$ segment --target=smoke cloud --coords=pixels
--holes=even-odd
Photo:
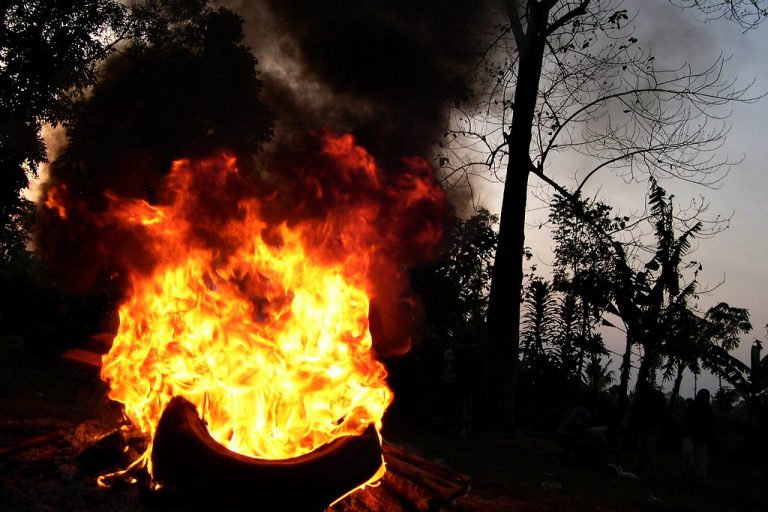
[[[478,32],[487,26],[490,16],[489,1],[373,0],[314,1],[310,0],[263,0],[259,2],[233,1],[225,2],[246,19],[246,37],[259,61],[265,84],[265,101],[278,115],[278,144],[294,144],[294,135],[324,124],[353,133],[377,158],[385,160],[411,154],[430,158],[433,144],[437,141],[446,125],[445,112],[450,103],[467,97],[470,88],[466,80],[471,65],[476,59]]]
[[[326,192],[313,196],[332,174],[325,171],[317,134],[350,132],[377,162],[397,200],[388,206],[386,194],[377,226],[389,249],[373,262],[371,285],[376,291],[371,313],[371,327],[382,355],[405,352],[421,318],[420,306],[410,293],[406,267],[424,259],[438,240],[424,240],[425,235],[439,237],[447,216],[442,195],[410,203],[406,211],[395,207],[417,180],[437,186],[426,161],[445,126],[446,107],[468,95],[467,75],[476,50],[471,41],[488,16],[486,2],[441,1],[334,1],[264,0],[257,2],[224,2],[245,19],[245,38],[259,62],[257,75],[248,49],[238,45],[240,24],[228,11],[210,10],[201,23],[212,36],[199,38],[199,47],[191,52],[175,46],[157,46],[119,54],[103,67],[104,78],[80,107],[76,124],[68,127],[68,145],[51,165],[47,207],[41,208],[35,242],[63,286],[85,290],[101,289],[116,297],[128,290],[127,270],[149,272],[156,263],[140,231],[102,221],[113,197],[163,205],[165,180],[174,159],[201,158],[223,149],[237,156],[241,169],[250,176],[250,183],[207,210],[222,224],[241,214],[236,205],[243,195],[259,196],[270,224],[324,216],[339,202]],[[391,220],[395,212],[413,221],[402,231],[393,230]],[[257,162],[248,158],[272,138]],[[219,45],[221,33],[231,34]]]

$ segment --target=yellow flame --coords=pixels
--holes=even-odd
[[[289,458],[304,454],[340,436],[361,434],[369,424],[379,424],[393,396],[385,382],[386,368],[374,358],[368,320],[370,299],[365,287],[368,259],[364,251],[331,261],[306,244],[307,237],[315,233],[318,226],[304,225],[289,227],[284,224],[269,232],[268,243],[256,200],[240,203],[241,216],[225,224],[220,235],[238,248],[225,253],[203,244],[193,244],[195,225],[190,219],[184,194],[185,172],[235,172],[233,159],[201,169],[184,160],[175,163],[170,182],[182,185],[171,205],[153,205],[137,200],[122,200],[112,195],[113,215],[129,226],[140,226],[159,262],[150,273],[134,272],[130,277],[132,290],[119,311],[120,325],[111,349],[103,358],[102,378],[110,383],[109,397],[124,404],[126,417],[151,437],[166,405],[173,396],[182,396],[196,405],[214,439],[229,449],[248,456],[271,459]]]

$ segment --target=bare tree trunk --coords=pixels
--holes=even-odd
[[[491,394],[498,411],[502,430],[514,429],[514,400],[519,370],[520,305],[523,279],[522,262],[524,243],[525,200],[527,193],[527,172],[514,171],[510,162],[500,219],[498,244],[493,270],[487,319],[492,346],[489,352],[493,378]]]
[[[670,397],[669,406],[669,411],[672,412],[674,411],[675,403],[678,398],[684,372],[686,366],[682,363],[678,363],[677,373],[674,381],[673,386]]]
[[[498,409],[501,426],[504,430],[515,430],[514,400],[519,372],[520,310],[523,281],[523,256],[525,245],[524,237],[528,178],[533,166],[530,156],[533,123],[546,40],[544,34],[549,10],[541,4],[534,3],[527,21],[523,40],[519,40],[518,80],[515,91],[512,124],[506,139],[509,151],[506,176],[500,216],[498,244],[493,267],[487,318],[492,347],[489,351],[494,375],[501,380],[497,389],[492,390]],[[521,28],[520,17],[510,13],[511,22]]]
[[[643,354],[638,371],[637,382],[638,388],[641,382],[652,383],[651,377],[653,376],[655,381],[655,375],[652,375],[652,371],[656,362],[656,359],[658,355],[654,345],[647,343],[643,344]]]
[[[631,360],[633,341],[629,331],[627,331],[626,347],[622,359],[619,387],[619,397],[617,415],[617,422],[621,423],[628,409],[628,389],[631,370]]]

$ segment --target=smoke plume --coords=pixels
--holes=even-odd
[[[323,217],[350,197],[366,197],[365,187],[347,190],[346,177],[329,171],[320,141],[347,131],[375,159],[380,183],[387,183],[374,230],[385,240],[381,254],[374,259],[369,281],[375,291],[371,313],[371,329],[382,353],[404,352],[420,322],[420,307],[408,291],[407,267],[431,255],[447,215],[442,192],[414,202],[407,198],[410,189],[440,190],[427,163],[433,145],[442,132],[446,106],[468,94],[467,75],[475,48],[470,41],[487,14],[485,2],[333,1],[265,0],[258,2],[228,2],[245,19],[245,26],[227,9],[204,9],[192,21],[204,31],[198,36],[188,33],[189,24],[174,24],[179,32],[114,56],[103,68],[104,78],[79,106],[75,120],[67,127],[68,145],[52,165],[46,207],[41,208],[36,244],[63,284],[85,290],[96,288],[119,294],[128,292],[131,272],[150,272],[157,262],[141,231],[105,220],[105,213],[117,199],[161,206],[167,198],[166,179],[174,159],[203,158],[223,150],[237,158],[241,172],[249,177],[248,185],[235,187],[224,201],[206,202],[205,214],[222,226],[242,214],[237,205],[248,195],[264,204],[265,221],[271,225]],[[226,252],[226,243],[214,231],[198,230],[208,245]],[[395,229],[390,222],[395,213],[412,221]],[[241,44],[242,33],[259,62],[258,69],[249,48]],[[328,194],[328,190],[344,190],[344,197]],[[363,160],[355,172],[368,167]],[[250,157],[261,152],[258,162]]]
[[[278,143],[292,144],[294,135],[312,127],[326,125],[356,134],[362,144],[380,159],[398,158],[404,155],[417,155],[430,158],[432,149],[445,127],[445,111],[451,102],[463,99],[469,94],[468,73],[478,53],[478,33],[490,22],[489,1],[373,0],[339,1],[285,0],[263,0],[259,2],[235,1],[226,2],[246,19],[246,37],[259,61],[265,84],[265,100],[278,116]]]

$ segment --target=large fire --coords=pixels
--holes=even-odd
[[[314,201],[331,205],[317,214],[297,215],[295,220],[265,221],[270,198],[250,194],[234,157],[223,154],[204,160],[176,160],[167,179],[163,198],[156,204],[106,193],[107,210],[98,214],[98,223],[131,232],[152,264],[124,262],[130,289],[119,311],[119,329],[109,353],[104,356],[101,377],[110,384],[109,397],[122,403],[129,420],[151,438],[166,404],[176,395],[194,403],[214,439],[233,451],[258,458],[279,459],[302,455],[340,436],[361,434],[371,423],[378,427],[393,396],[386,383],[386,369],[377,359],[368,319],[378,287],[388,269],[396,281],[404,263],[393,244],[434,246],[442,234],[438,224],[401,228],[426,205],[441,212],[445,199],[426,162],[413,158],[403,162],[404,171],[389,175],[383,172],[366,150],[356,145],[351,135],[337,136],[325,131],[320,134],[320,157],[331,163],[336,175],[331,181],[316,176],[302,181]],[[77,205],[75,200],[66,201],[67,188],[56,185],[49,190],[47,205],[65,219]]]

